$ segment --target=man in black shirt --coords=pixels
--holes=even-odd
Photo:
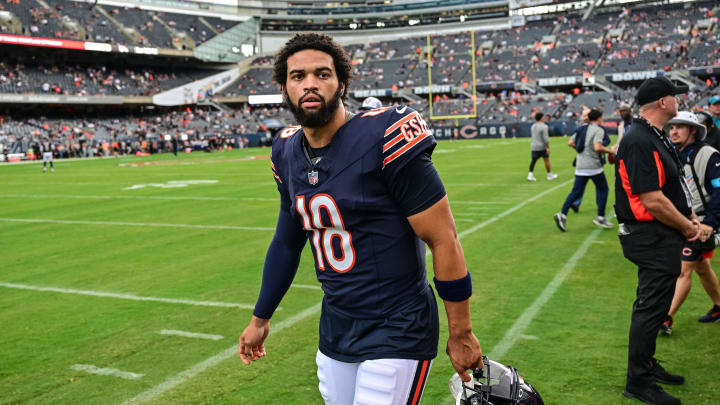
[[[677,114],[677,94],[687,93],[687,86],[676,86],[664,76],[645,80],[636,95],[641,114],[626,133],[619,147],[616,163],[615,208],[619,224],[619,236],[624,256],[638,267],[638,279],[637,298],[633,306],[629,340],[627,383],[624,395],[650,404],[667,405],[680,405],[680,400],[666,393],[657,383],[677,385],[684,383],[684,377],[667,373],[654,358],[657,334],[670,308],[677,278],[681,268],[681,253],[684,242],[699,239],[700,225],[692,209],[689,192],[682,174],[682,164],[672,143],[662,129],[667,122]]]

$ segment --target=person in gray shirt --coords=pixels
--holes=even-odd
[[[553,180],[557,178],[557,174],[551,172],[551,166],[549,156],[550,147],[549,140],[549,128],[547,124],[542,121],[544,116],[542,112],[537,112],[534,117],[536,121],[531,127],[531,161],[527,181],[536,181],[534,174],[534,167],[537,160],[542,157],[544,160],[548,180]]]
[[[588,114],[589,125],[584,140],[579,139],[577,145],[575,135],[569,140],[569,145],[576,148],[577,152],[575,179],[573,189],[567,197],[562,207],[561,212],[554,215],[555,223],[561,231],[566,232],[566,217],[572,203],[583,194],[588,181],[592,180],[596,188],[597,217],[592,222],[602,228],[612,228],[613,224],[605,218],[605,213],[609,189],[604,172],[602,154],[607,153],[614,154],[615,150],[603,146],[604,131],[600,126],[602,122],[602,111],[592,109]]]

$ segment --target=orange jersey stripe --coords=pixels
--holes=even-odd
[[[404,138],[403,134],[400,134],[388,142],[383,146],[383,153],[385,152],[391,148],[396,144],[399,142]]]
[[[408,143],[386,158],[384,159],[383,164],[383,168],[388,164],[406,152],[415,145],[421,141],[431,135],[427,132],[422,134],[416,138],[412,141]]]
[[[275,178],[281,183],[283,183],[279,176],[274,172],[272,173]]]
[[[412,119],[412,118],[417,117],[419,118],[419,114],[415,111],[414,112],[404,117],[396,122],[392,125],[386,130],[385,135],[386,136],[390,135],[393,131],[397,130],[400,126]]]

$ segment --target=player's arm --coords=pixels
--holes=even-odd
[[[265,355],[264,342],[269,333],[269,320],[292,283],[297,270],[302,250],[306,241],[306,237],[297,220],[293,218],[288,210],[281,208],[278,219],[275,234],[266,255],[263,271],[261,290],[250,323],[239,338],[238,353],[243,362],[247,365]]]
[[[436,289],[443,300],[448,319],[449,335],[446,351],[453,366],[464,382],[470,381],[470,377],[466,370],[482,367],[482,351],[478,340],[472,330],[470,315],[469,297],[472,292],[470,275],[467,269],[462,248],[459,242],[447,195],[429,208],[408,218],[410,224],[417,235],[426,242],[432,253]]]
[[[297,270],[302,250],[306,242],[306,235],[300,223],[291,213],[291,201],[289,192],[281,177],[281,172],[277,170],[271,159],[271,168],[278,187],[281,203],[275,233],[267,252],[263,269],[261,289],[253,313],[251,321],[239,338],[238,353],[240,358],[246,365],[266,355],[264,343],[270,331],[269,320],[292,283]],[[278,161],[281,147],[273,148],[272,159]]]

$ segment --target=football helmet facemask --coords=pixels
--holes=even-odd
[[[454,374],[449,382],[450,391],[456,400],[456,405],[545,405],[539,393],[519,375],[514,367],[507,366],[483,356],[484,367],[473,371],[473,377],[469,383],[463,383],[458,374]]]

